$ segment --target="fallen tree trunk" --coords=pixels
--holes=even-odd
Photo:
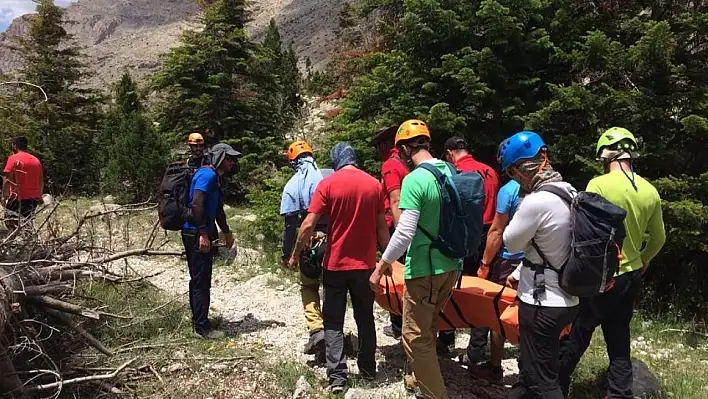
[[[116,283],[138,281],[147,277],[124,276],[111,271],[106,264],[134,256],[180,256],[182,252],[157,250],[151,247],[156,229],[152,231],[151,236],[143,248],[114,251],[111,244],[108,248],[102,248],[91,239],[86,238],[89,234],[81,232],[83,228],[90,225],[89,221],[110,214],[152,209],[144,206],[138,209],[127,207],[96,213],[87,213],[77,221],[78,227],[69,234],[59,238],[43,237],[36,231],[31,231],[27,223],[12,232],[0,232],[0,397],[22,398],[45,391],[54,390],[61,391],[64,386],[87,383],[97,386],[114,386],[100,382],[117,377],[132,362],[127,362],[108,374],[77,376],[75,370],[62,371],[45,348],[61,351],[63,346],[54,342],[64,335],[66,342],[81,342],[92,347],[105,356],[113,356],[115,352],[108,348],[76,321],[77,317],[89,320],[100,320],[106,318],[130,318],[122,315],[109,313],[103,309],[92,309],[71,302],[76,282],[83,279],[100,279]],[[54,206],[50,214],[50,218],[58,207]],[[46,221],[41,226],[52,225]]]

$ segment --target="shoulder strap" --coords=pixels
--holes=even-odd
[[[418,167],[428,171],[434,176],[438,184],[440,190],[442,195],[442,193],[444,182],[444,175],[433,165],[426,162],[422,162]],[[430,241],[435,241],[437,237],[434,237],[419,224],[418,223],[417,228],[425,234]],[[442,211],[441,216],[442,218]]]
[[[424,162],[419,165],[419,167],[433,174],[442,190],[442,188],[444,184],[444,177],[443,173],[438,170],[438,168],[431,164],[427,162]]]
[[[543,266],[551,269],[557,272],[561,271],[560,270],[560,269],[554,267],[548,260],[535,241],[535,239],[532,239],[531,243],[534,248],[538,254],[541,258],[544,264]]]
[[[542,191],[549,192],[561,198],[566,204],[570,206],[572,204],[573,198],[567,191],[553,184],[543,184],[536,190],[537,192]]]

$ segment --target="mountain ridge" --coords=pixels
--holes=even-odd
[[[200,8],[191,0],[81,0],[66,8],[65,19],[73,22],[65,24],[66,31],[75,36],[76,42],[82,48],[93,75],[87,79],[86,86],[103,89],[117,80],[125,68],[139,80],[159,69],[159,56],[178,44],[182,32],[186,29],[199,29]],[[310,58],[313,71],[322,69],[337,46],[338,14],[345,0],[263,0],[251,2],[250,10],[250,20],[245,29],[253,40],[260,41],[271,19],[275,18],[285,44],[292,42],[299,59],[300,68],[304,71],[305,59]],[[28,34],[32,13],[14,19],[6,32],[0,33],[0,74],[10,74],[22,66],[21,56],[11,48],[15,37]]]

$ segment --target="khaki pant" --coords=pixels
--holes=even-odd
[[[315,330],[324,328],[321,310],[321,301],[319,291],[320,283],[320,279],[312,279],[300,273],[300,290],[307,327],[310,332]]]
[[[437,332],[437,326],[439,314],[457,280],[457,272],[449,272],[438,275],[405,280],[405,285],[403,305],[403,325],[402,330],[403,346],[411,366],[417,387],[425,398],[434,399],[447,399],[447,393],[441,373],[436,351],[435,343]]]

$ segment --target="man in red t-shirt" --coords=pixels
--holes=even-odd
[[[42,196],[44,185],[42,164],[34,155],[27,152],[28,142],[26,136],[18,136],[13,138],[11,144],[13,154],[9,156],[4,170],[5,178],[3,182],[2,197],[6,208],[5,217],[5,223],[8,229],[13,230],[19,225],[18,215],[24,218],[31,216],[36,208]]]
[[[335,172],[318,183],[310,204],[307,217],[302,222],[294,250],[288,263],[290,268],[296,269],[300,253],[311,236],[320,217],[328,215],[330,223],[326,252],[323,262],[322,282],[324,289],[324,298],[322,312],[324,322],[329,389],[333,393],[342,393],[347,383],[347,368],[344,350],[344,338],[343,327],[347,304],[347,291],[350,295],[359,337],[358,367],[363,378],[373,378],[376,374],[376,364],[375,360],[376,336],[373,309],[375,295],[369,286],[368,280],[376,265],[377,242],[384,249],[388,244],[389,234],[384,215],[384,197],[381,185],[375,178],[356,167],[356,158],[352,147],[345,143],[338,143],[330,150],[330,158]],[[372,226],[376,226],[376,235],[372,234]]]
[[[384,202],[386,215],[386,222],[389,230],[389,234],[392,235],[398,222],[401,212],[399,207],[401,187],[403,179],[409,172],[407,165],[401,160],[398,149],[394,145],[394,139],[398,126],[391,126],[391,127],[380,130],[370,143],[376,150],[382,162],[381,169],[381,180],[384,192],[385,198]],[[391,324],[383,329],[384,334],[398,340],[401,336],[402,322],[402,316],[396,314],[391,312],[390,317]],[[403,261],[405,256],[398,261]]]

